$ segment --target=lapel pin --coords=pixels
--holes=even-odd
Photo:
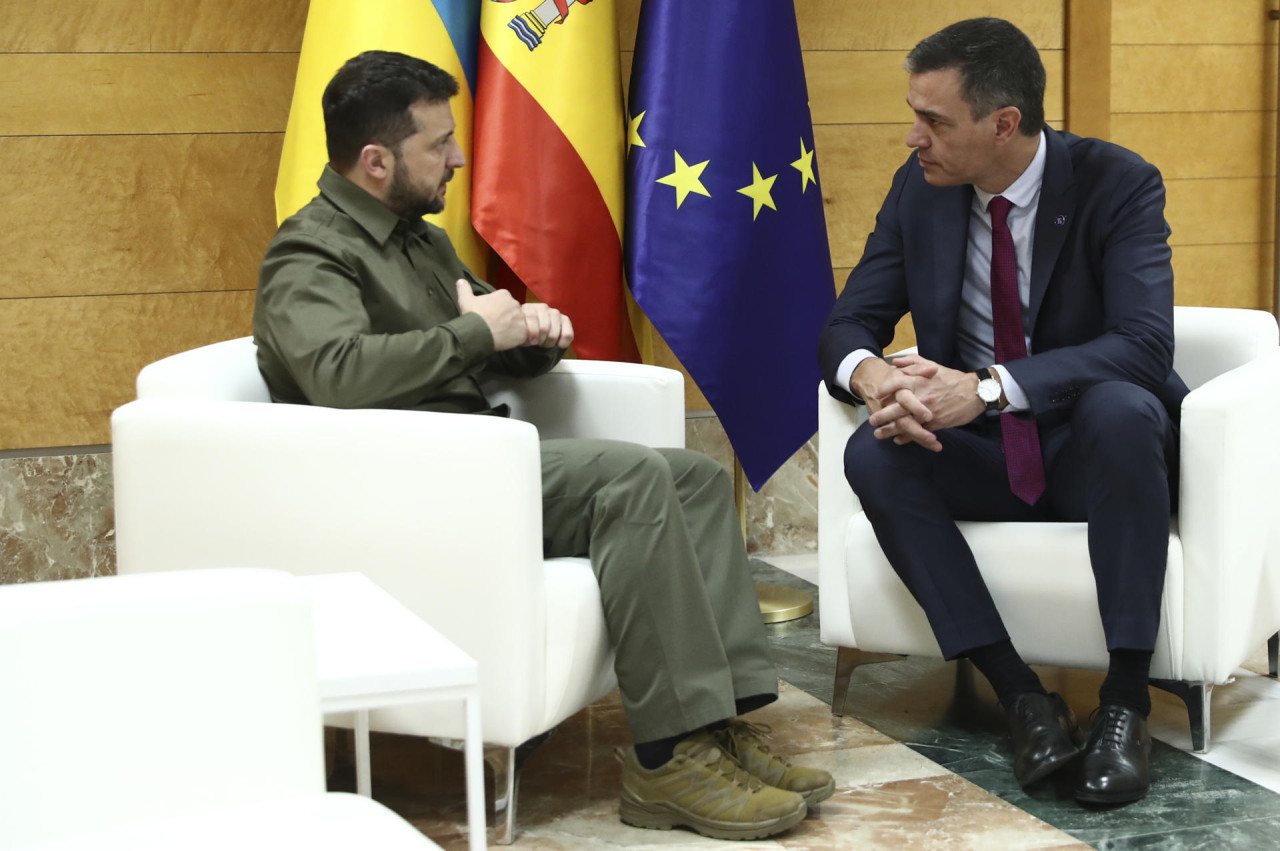
[[[1061,226],[1065,225],[1067,220],[1065,216],[1060,214],[1055,217],[1053,221],[1056,226]]]

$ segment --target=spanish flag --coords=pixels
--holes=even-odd
[[[485,0],[481,10],[472,184],[472,220],[477,230],[521,282],[543,301],[561,310],[573,320],[576,334],[574,349],[585,359],[639,360],[625,302],[621,243],[624,209],[624,129],[616,18],[613,0]]]
[[[400,52],[432,62],[459,80],[460,93],[451,101],[458,143],[470,161],[480,0],[311,0],[275,191],[277,222],[293,214],[318,193],[315,185],[327,160],[321,97],[326,85],[342,64],[359,53],[374,49]],[[446,229],[462,261],[482,275],[487,267],[488,250],[470,224],[470,185],[463,172],[451,183],[446,211],[426,219]]]

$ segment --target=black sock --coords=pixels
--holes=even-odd
[[[1149,715],[1151,707],[1148,677],[1153,652],[1148,651],[1117,649],[1111,651],[1108,672],[1100,689],[1099,700],[1101,705],[1119,705],[1133,710],[1145,716]]]
[[[777,701],[777,695],[769,693],[758,694],[736,699],[735,704],[735,714],[740,716]]]
[[[1038,677],[1021,658],[1013,647],[1010,640],[1006,640],[974,649],[961,654],[966,658],[970,659],[991,684],[1002,706],[1009,707],[1018,695],[1026,693],[1046,694]]]
[[[676,745],[689,736],[692,731],[661,739],[634,744],[635,750],[638,761],[643,768],[651,770],[661,767],[672,759]]]
[[[641,766],[649,771],[666,764],[674,755],[674,747],[695,731],[690,731],[672,737],[635,744],[637,759]],[[774,702],[778,698],[772,694],[759,694],[736,700],[735,704],[736,714],[741,715]],[[703,729],[713,733],[728,727],[730,719],[722,719],[706,725]]]

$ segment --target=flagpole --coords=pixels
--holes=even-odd
[[[778,623],[799,619],[813,612],[813,597],[803,590],[781,585],[764,583],[756,583],[756,591],[763,621],[767,623]],[[746,511],[749,488],[747,479],[738,456],[734,452],[734,496],[742,535],[745,543],[747,536],[747,526]]]

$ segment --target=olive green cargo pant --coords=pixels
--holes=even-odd
[[[754,706],[767,704],[777,695],[777,675],[769,651],[733,498],[731,478],[717,462],[700,453],[679,449],[655,449],[617,441],[573,439],[542,441],[544,551],[546,557],[589,556],[601,590],[607,626],[616,652],[616,668],[623,704],[635,741],[644,742],[677,735],[737,714],[735,700],[763,696]]]

